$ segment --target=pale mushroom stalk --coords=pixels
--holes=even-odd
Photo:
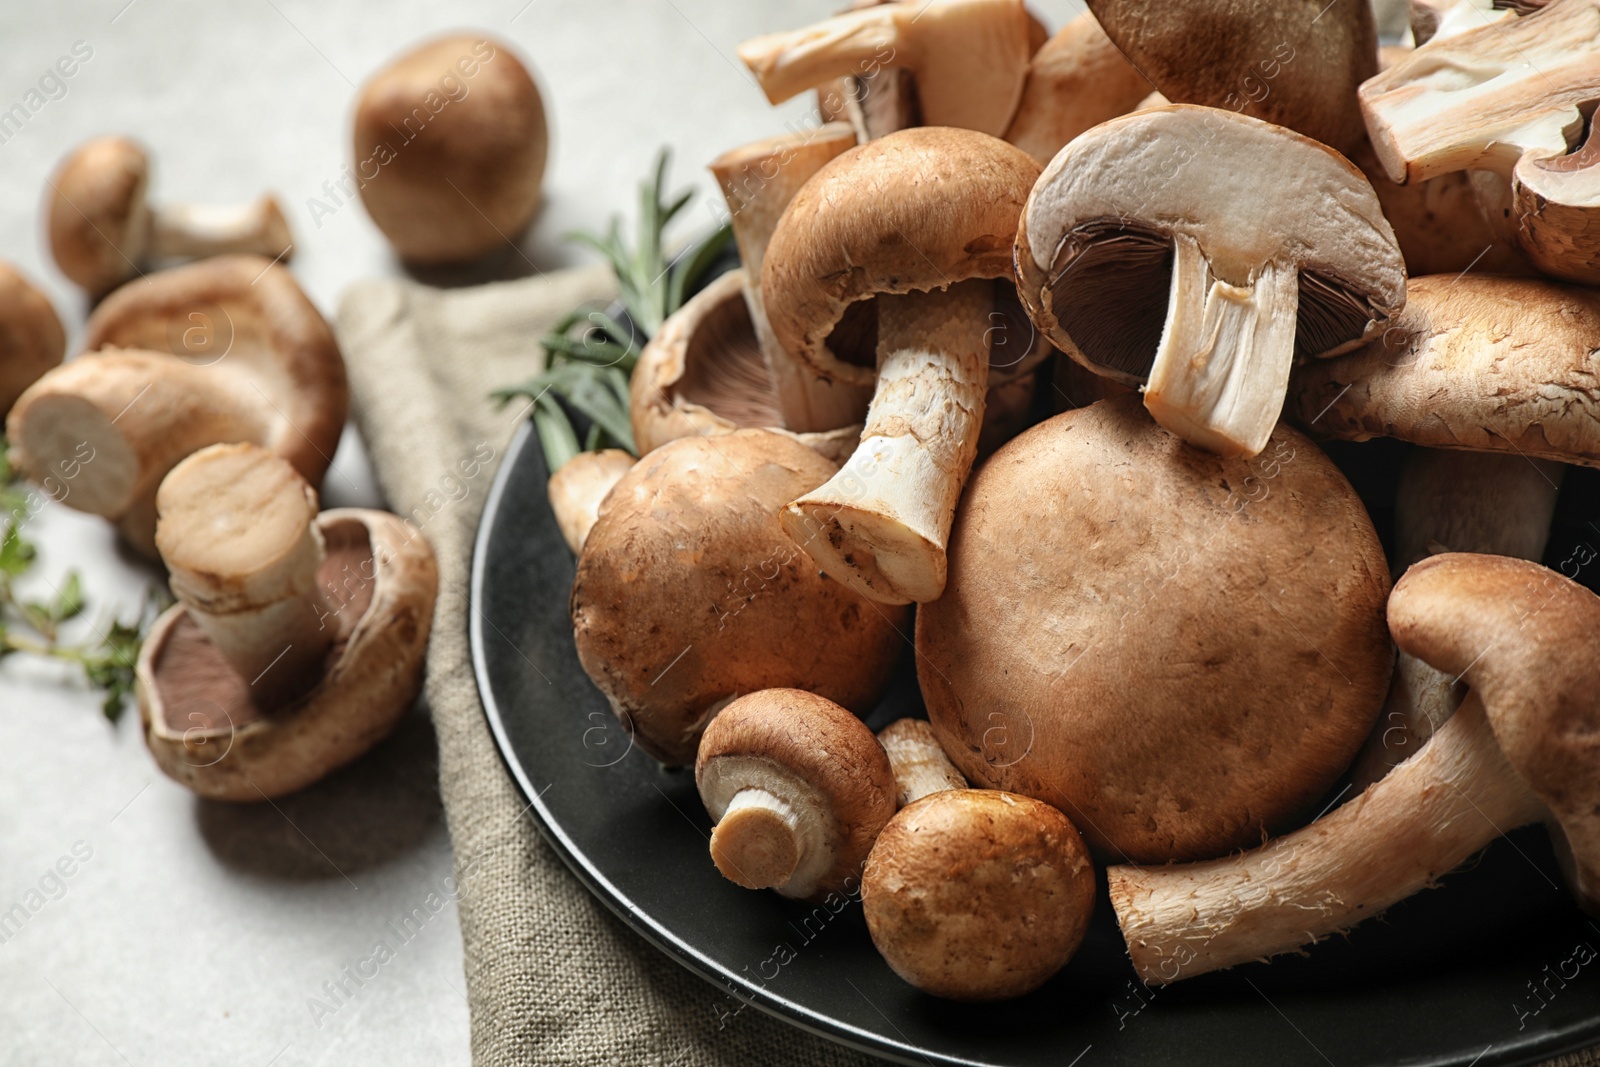
[[[167,204],[150,207],[148,255],[152,260],[197,259],[229,253],[256,254],[273,259],[286,257],[292,249],[292,237],[287,223],[275,198],[266,194],[250,203],[235,205],[189,204]]]
[[[547,482],[547,493],[557,524],[568,547],[575,555],[581,552],[583,543],[598,517],[602,502],[611,489],[633,466],[635,459],[630,453],[620,449],[580,452],[551,475]]]
[[[905,718],[893,722],[878,733],[878,739],[887,754],[895,779],[897,807],[902,808],[930,794],[946,790],[966,788],[967,782],[944,752],[930,724],[925,720]]]
[[[879,602],[904,603],[936,599],[945,584],[945,547],[957,502],[976,454],[988,380],[989,324],[995,287],[987,280],[958,282],[947,291],[878,296],[878,382],[856,454],[828,482],[790,504],[782,516],[783,528],[826,571]]]
[[[843,123],[830,123],[820,128],[767,139],[724,153],[709,165],[726,199],[744,273],[743,291],[760,348],[767,365],[784,428],[796,432],[826,431],[859,422],[867,402],[867,392],[859,386],[828,380],[797,363],[775,339],[766,315],[760,288],[761,269],[772,233],[795,192],[822,166],[856,144],[856,134]]]
[[[909,71],[899,67],[876,65],[818,86],[817,90],[819,111],[825,122],[846,119],[862,142],[920,124],[914,79]],[[852,10],[875,6],[897,0],[854,0],[844,10]]]

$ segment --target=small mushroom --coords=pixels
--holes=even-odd
[[[1152,422],[1132,395],[1049,418],[1004,446],[973,476],[951,534],[950,581],[941,599],[918,607],[916,631],[918,677],[932,726],[946,752],[972,784],[1032,796],[1065,811],[1099,854],[1140,862],[1209,857],[1254,843],[1313,804],[1346,769],[1371,728],[1387,688],[1393,652],[1382,617],[1390,580],[1381,545],[1360,500],[1338,469],[1303,434],[1281,423],[1260,460],[1225,459],[1187,445]]]
[[[945,790],[966,788],[967,782],[944,752],[927,720],[901,718],[878,732],[878,740],[887,754],[893,773],[896,789],[896,808],[901,808],[932,793]]]
[[[715,714],[740,695],[771,688],[801,688],[861,713],[871,709],[884,688],[902,640],[905,610],[876,606],[823,575],[783,535],[776,515],[786,502],[827,480],[837,466],[791,437],[765,430],[739,429],[722,435],[681,437],[647,454],[612,489],[583,547],[570,599],[579,661],[642,749],[670,765],[692,761],[702,731]]]
[[[86,353],[43,375],[20,396],[6,422],[14,462],[28,478],[40,482],[88,449],[94,458],[82,463],[65,504],[113,520],[134,548],[154,557],[155,492],[168,471],[190,453],[213,443],[254,441],[285,457],[310,484],[318,485],[338,445],[349,403],[345,370],[333,333],[286,268],[259,257],[229,255],[159,273],[114,292],[91,315],[84,343]]]
[[[269,799],[303,788],[361,755],[389,733],[419,692],[437,585],[436,561],[425,539],[395,516],[374,510],[336,509],[317,515],[316,493],[285,460],[253,444],[229,444],[203,448],[176,466],[160,486],[157,542],[178,602],[157,620],[141,650],[137,666],[138,697],[148,746],[164,773],[204,797],[234,801]]]
[[[557,524],[568,547],[575,555],[581,552],[582,546],[597,519],[603,501],[611,489],[635,463],[635,457],[620,448],[580,452],[548,477],[547,493]]]
[[[292,234],[276,198],[267,193],[247,205],[228,206],[148,203],[149,161],[145,148],[126,137],[113,136],[94,139],[78,147],[63,160],[48,185],[48,231],[52,255],[65,276],[96,297],[159,261],[197,259],[228,253],[252,253],[282,260],[292,253]]]
[[[976,452],[992,360],[1028,366],[1048,350],[1020,314],[1008,314],[1010,287],[991,280],[1010,277],[1009,235],[1039,169],[1028,155],[1001,140],[967,130],[928,127],[905,130],[856,147],[829,162],[794,197],[773,235],[761,276],[764,303],[776,339],[793,357],[828,379],[876,386],[859,447],[834,479],[790,503],[782,517],[785,531],[827,574],[880,603],[924,602],[936,598],[944,586],[946,537],[958,497]]]
[[[772,888],[785,897],[812,899],[855,892],[871,845],[895,811],[895,786],[888,758],[872,733],[854,714],[830,700],[797,689],[769,689],[744,695],[724,708],[704,731],[695,762],[695,781],[703,802],[715,825],[710,840],[710,853],[719,871],[733,882],[750,889]]]
[[[1029,197],[1015,240],[1019,293],[1035,324],[1058,347],[1094,371],[1130,384],[1144,383],[1145,404],[1160,424],[1191,443],[1226,456],[1254,456],[1262,450],[1280,414],[1293,359],[1342,353],[1378,333],[1405,301],[1405,269],[1395,237],[1367,180],[1337,152],[1287,129],[1217,109],[1175,104],[1108,121],[1070,143],[1047,167]]]
[[[477,36],[450,36],[424,43],[387,64],[363,86],[357,103],[352,137],[357,189],[369,214],[403,261],[424,265],[467,264],[516,241],[530,223],[539,206],[548,145],[546,118],[538,88],[529,72],[503,41]]]
[[[22,393],[42,375],[62,362],[65,354],[66,336],[60,319],[48,298],[11,265],[0,261],[0,414],[8,411]]]
[[[966,1001],[990,1001],[1019,996],[1039,987],[1070,960],[1084,937],[1094,907],[1096,878],[1093,865],[1076,827],[1057,809],[1028,797],[990,790],[955,789],[934,793],[899,811],[881,832],[868,858],[862,884],[863,910],[873,942],[893,970],[912,985],[932,995]]]
[[[1151,85],[1107,36],[1092,13],[1085,11],[1069,22],[1034,53],[1017,110],[1004,137],[1044,166],[1064,145],[1097,124],[1136,109],[1150,93]]]
[[[1147,984],[1163,984],[1293,950],[1355,925],[1436,882],[1498,837],[1517,827],[1542,820],[1550,828],[1578,901],[1589,912],[1600,912],[1600,770],[1593,738],[1600,734],[1600,661],[1592,652],[1600,626],[1600,599],[1567,578],[1527,561],[1468,554],[1444,554],[1418,563],[1396,585],[1388,607],[1389,625],[1400,648],[1470,685],[1467,701],[1418,753],[1360,796],[1301,829],[1236,856],[1198,864],[1109,868],[1110,896],[1136,969]]]
[[[946,0],[932,4],[886,3],[854,9],[800,30],[763,35],[740,44],[736,53],[756,77],[768,100],[774,105],[839,78],[895,67],[911,72],[922,122],[928,126],[955,127],[1000,136],[1005,132],[1017,108],[1028,69],[1032,23],[1021,0]]]

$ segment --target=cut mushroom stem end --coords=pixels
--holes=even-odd
[[[291,231],[276,198],[268,193],[247,204],[229,205],[164,205],[151,210],[149,256],[153,260],[204,258],[229,253],[259,254],[274,259],[287,258],[292,251]]]
[[[748,889],[777,888],[791,879],[806,851],[805,820],[790,802],[761,787],[744,788],[736,793],[711,834],[711,855],[719,871],[730,880]]]

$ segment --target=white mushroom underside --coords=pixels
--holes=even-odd
[[[736,798],[740,807],[763,806],[781,813],[795,835],[799,859],[789,881],[775,889],[786,897],[805,898],[811,895],[832,866],[838,845],[832,812],[817,789],[794,772],[770,760],[757,757],[727,755],[710,760],[700,772],[699,788],[713,823],[720,823],[735,807]]]

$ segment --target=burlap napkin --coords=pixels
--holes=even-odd
[[[520,404],[501,410],[487,398],[492,389],[528,378],[542,367],[536,339],[553,320],[583,301],[610,299],[614,288],[606,271],[597,267],[463,290],[437,290],[401,280],[372,281],[354,286],[343,297],[337,325],[349,371],[359,425],[390,507],[419,524],[439,555],[441,591],[428,658],[425,696],[438,734],[442,793],[462,887],[459,903],[475,1065],[545,1064],[762,1065],[857,1065],[869,1060],[750,1010],[726,1018],[721,994],[643,942],[590,895],[537,833],[496,749],[479,702],[468,647],[468,579],[474,534],[494,471],[521,414]],[[1589,1051],[1545,1067],[1600,1067],[1600,1057]]]

